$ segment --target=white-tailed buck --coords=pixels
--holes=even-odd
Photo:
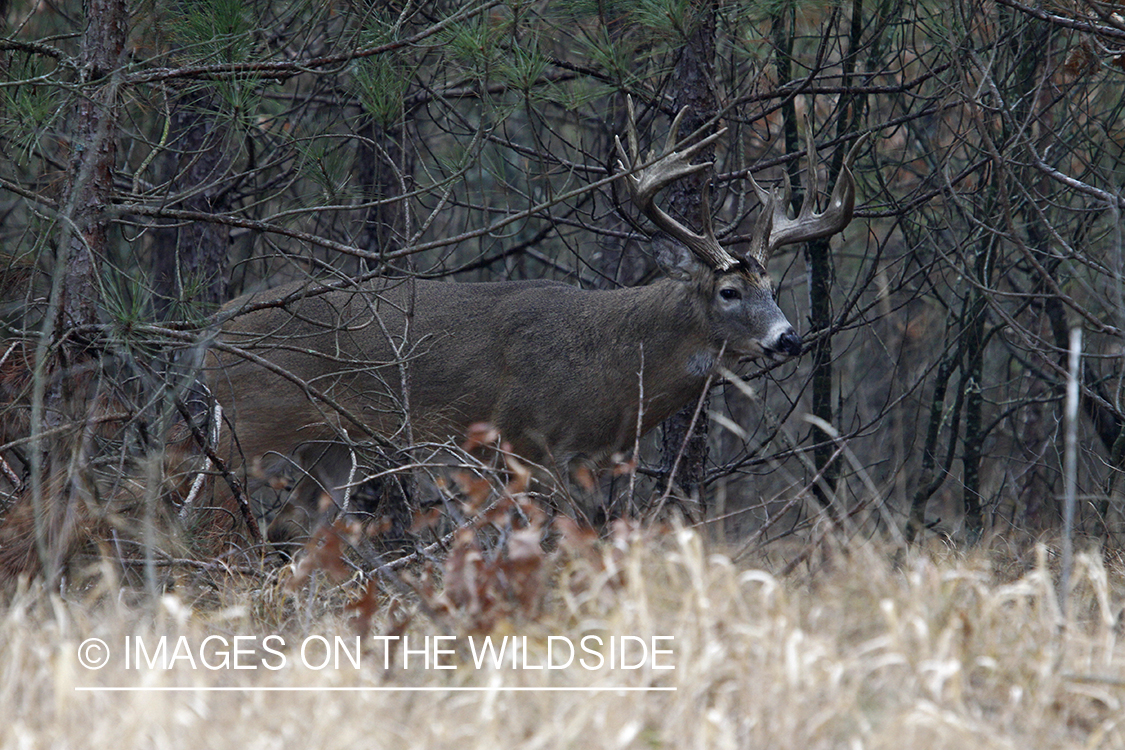
[[[652,244],[668,277],[637,289],[587,290],[549,281],[457,283],[409,278],[383,278],[332,290],[301,282],[236,299],[225,310],[245,312],[230,319],[209,358],[209,384],[227,419],[219,454],[253,484],[279,477],[299,477],[292,501],[308,506],[325,493],[341,502],[345,486],[362,481],[365,471],[352,446],[366,440],[401,445],[462,437],[473,423],[491,422],[516,453],[565,477],[573,459],[603,462],[634,443],[638,427],[645,433],[697,397],[717,365],[749,358],[782,358],[800,354],[802,341],[775,301],[766,263],[776,247],[839,233],[851,220],[855,195],[849,153],[825,212],[814,212],[818,190],[816,152],[808,135],[808,195],[797,218],[788,216],[789,185],[768,191],[752,183],[763,206],[747,251],[733,254],[715,239],[705,189],[698,234],[657,207],[656,195],[666,185],[711,166],[690,163],[691,157],[720,137],[721,131],[679,152],[673,150],[682,113],[673,123],[662,155],[641,162],[631,104],[626,149],[618,138],[619,168],[633,204],[660,230]]]

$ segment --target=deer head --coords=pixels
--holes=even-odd
[[[668,184],[711,167],[712,162],[691,163],[692,157],[726,134],[725,128],[680,151],[673,150],[686,107],[674,119],[661,154],[650,153],[643,163],[640,157],[632,97],[628,97],[627,152],[619,137],[615,138],[619,168],[633,203],[661,231],[688,249],[690,255],[679,253],[658,238],[658,258],[674,278],[699,280],[704,286],[715,286],[714,315],[717,336],[723,337],[734,354],[751,357],[763,354],[772,357],[800,354],[803,342],[775,304],[773,285],[765,269],[769,258],[777,247],[829,236],[843,230],[851,220],[854,204],[854,182],[850,169],[860,142],[848,154],[826,210],[818,214],[815,209],[819,188],[817,157],[810,124],[806,121],[808,160],[808,194],[796,219],[788,215],[792,189],[786,174],[782,189],[765,190],[751,177],[751,183],[762,205],[748,250],[736,257],[717,240],[713,229],[709,199],[709,181],[703,183],[700,205],[701,232],[694,232],[655,204],[655,196]]]

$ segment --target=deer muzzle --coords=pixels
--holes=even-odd
[[[801,354],[803,347],[802,338],[791,328],[782,333],[766,350],[767,354],[772,357],[778,354],[783,354],[787,356],[794,357]]]

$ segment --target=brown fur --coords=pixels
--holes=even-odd
[[[643,408],[643,433],[698,396],[722,349],[726,363],[780,351],[779,338],[797,339],[773,299],[770,282],[761,266],[718,272],[697,263],[683,248],[675,266],[678,277],[644,287],[607,291],[589,291],[543,281],[464,284],[419,280],[378,280],[353,288],[309,295],[298,283],[236,300],[225,308],[229,313],[253,309],[230,320],[208,361],[208,381],[227,419],[221,454],[257,487],[284,475],[302,477],[295,497],[311,509],[326,492],[339,502],[353,465],[346,443],[377,439],[399,444],[460,438],[477,421],[494,424],[516,453],[565,477],[572,459],[603,462],[635,441],[638,408]],[[731,288],[739,294],[734,302],[719,292]],[[639,374],[643,372],[644,400],[640,400]],[[403,363],[409,388],[403,390]]]

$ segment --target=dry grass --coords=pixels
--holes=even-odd
[[[1090,553],[1078,560],[1064,626],[1045,550],[1041,549],[1026,563],[997,555],[962,557],[938,551],[911,554],[897,570],[880,550],[856,549],[834,553],[816,569],[782,579],[708,551],[692,531],[681,530],[602,550],[600,562],[556,556],[541,610],[535,617],[501,621],[493,635],[527,635],[534,662],[550,635],[672,635],[674,671],[636,670],[475,670],[464,652],[455,670],[383,669],[381,648],[369,638],[361,667],[316,671],[297,665],[297,649],[289,644],[283,670],[192,670],[182,661],[169,671],[125,670],[120,652],[126,635],[153,641],[162,634],[198,645],[208,636],[280,634],[291,645],[310,634],[354,637],[355,624],[339,604],[360,595],[355,581],[332,588],[320,577],[294,595],[278,583],[226,581],[207,601],[169,594],[152,610],[124,604],[125,594],[103,573],[84,594],[61,597],[25,587],[0,610],[0,746],[16,748],[255,748],[340,746],[486,748],[506,747],[883,748],[1073,748],[1125,746],[1125,647],[1120,640],[1125,584],[1122,569]],[[81,692],[76,687],[307,687],[305,692]],[[466,641],[453,615],[416,613],[405,627],[409,637],[444,634]],[[76,660],[79,643],[96,635],[116,650],[107,668],[89,672]],[[510,692],[500,687],[672,687],[675,692]],[[482,692],[325,691],[327,687],[493,687]],[[393,630],[385,601],[372,624],[374,634]]]

